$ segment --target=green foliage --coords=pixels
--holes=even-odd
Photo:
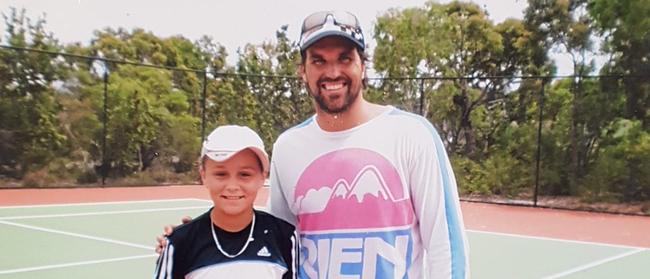
[[[43,169],[32,171],[27,172],[22,179],[22,186],[31,188],[42,187],[47,187],[54,184],[53,183],[57,179],[50,174],[44,167]]]
[[[635,76],[614,81],[605,86],[608,90],[618,91],[625,95],[625,118],[640,120],[646,130],[650,129],[650,82],[647,77],[650,70],[650,22],[648,18],[650,11],[650,3],[646,0],[589,0],[588,10],[598,29],[604,36],[603,51],[612,55],[610,60],[601,71],[606,74],[621,74]]]
[[[526,162],[516,158],[506,153],[497,153],[486,159],[483,163],[485,173],[487,174],[484,182],[491,190],[492,194],[503,195],[510,197],[516,197],[522,192],[530,190],[533,184],[532,165],[530,162]]]
[[[577,196],[587,201],[646,201],[650,199],[650,134],[648,125],[650,86],[646,77],[650,67],[650,31],[647,0],[614,0],[562,1],[530,1],[523,20],[511,19],[495,24],[477,4],[454,1],[444,4],[431,1],[420,7],[387,11],[376,19],[372,69],[387,79],[374,80],[364,92],[366,99],[421,113],[436,126],[450,154],[461,192],[528,198],[533,190],[537,155],[538,128],[541,123],[539,194]],[[193,42],[180,36],[163,38],[144,30],[107,29],[96,31],[89,46],[76,43],[62,46],[44,29],[44,19],[32,23],[21,13],[11,10],[3,44],[92,56],[192,70],[170,70],[2,49],[0,51],[0,177],[23,178],[23,185],[34,187],[73,183],[97,184],[104,169],[109,170],[109,183],[129,184],[193,183],[196,178],[196,164],[204,125],[207,133],[220,124],[248,125],[260,133],[270,154],[272,144],[279,134],[313,114],[311,98],[295,75],[301,59],[294,42],[287,37],[287,25],[277,30],[275,41],[241,47],[236,65],[227,65],[225,48],[208,36]],[[600,69],[601,73],[631,75],[623,78],[608,77],[597,80],[580,77],[572,79],[514,79],[512,75],[546,75],[555,72],[549,53],[558,50],[569,52],[577,76],[595,71],[590,58],[595,35],[602,35],[603,50],[612,59]],[[389,79],[396,77],[429,77],[433,76],[463,76],[458,79]],[[102,151],[106,123],[106,153]],[[544,90],[543,107],[540,98]]]
[[[492,189],[485,182],[487,174],[484,169],[479,163],[469,159],[458,156],[450,158],[461,194],[477,193],[480,194],[492,194]]]
[[[600,201],[614,198],[621,201],[642,201],[650,199],[650,133],[643,130],[640,122],[623,119],[619,119],[610,126],[608,134],[603,142],[603,147],[598,157],[592,165],[592,169],[582,182],[582,195],[592,200]]]
[[[19,178],[31,171],[36,171],[60,154],[67,138],[61,131],[56,115],[60,110],[60,106],[55,97],[55,91],[51,86],[52,82],[59,80],[65,76],[66,68],[50,56],[46,54],[31,52],[12,51],[0,49],[0,155],[0,176]],[[10,16],[5,16],[5,22],[7,26],[6,43],[15,47],[26,47],[50,51],[56,51],[60,48],[54,38],[44,30],[45,19],[40,19],[33,23],[25,17],[25,10],[19,12],[12,8]]]
[[[488,158],[481,162],[477,162],[466,158],[457,157],[452,160],[458,183],[462,193],[472,193],[502,195],[508,197],[517,197],[521,194],[530,191],[532,183],[531,165],[521,161],[505,153],[498,153]]]
[[[498,114],[493,114],[500,109],[487,110],[483,109],[476,109],[477,119],[485,117],[486,120],[481,122],[493,129],[491,141],[486,147],[486,153],[490,155],[481,160],[470,160],[466,158],[462,170],[467,174],[459,173],[459,169],[455,168],[457,176],[469,175],[468,185],[461,183],[462,187],[466,187],[466,192],[501,195],[514,198],[523,195],[529,195],[534,185],[534,159],[536,140],[536,127],[534,123],[520,123],[512,120],[507,126],[502,123],[496,125],[488,124],[504,118],[508,111],[502,111]],[[546,177],[542,176],[541,181],[551,182]],[[534,109],[530,109],[530,113],[534,113]],[[543,175],[550,173],[542,171]],[[544,163],[547,158],[543,158]],[[460,181],[465,180],[460,177]]]
[[[420,103],[419,92],[423,91],[426,98],[422,113],[436,124],[450,151],[475,160],[479,160],[489,155],[487,151],[495,131],[499,129],[500,121],[495,120],[505,115],[503,109],[497,106],[503,101],[512,81],[507,78],[480,79],[489,76],[507,76],[527,71],[531,60],[526,50],[530,43],[529,34],[520,21],[510,20],[496,26],[490,21],[485,11],[475,4],[455,1],[448,4],[428,2],[424,8],[413,8],[402,10],[391,10],[378,18],[375,28],[375,38],[378,43],[374,56],[374,68],[386,76],[430,76],[434,75],[476,77],[471,79],[441,80],[432,80],[421,83],[409,80],[397,82],[385,81],[378,85],[378,91],[370,91],[373,98],[413,111]]]
[[[99,178],[97,174],[94,170],[90,169],[91,170],[82,171],[84,172],[80,173],[76,179],[76,182],[80,184],[94,184],[98,182]]]
[[[242,49],[236,69],[237,73],[248,75],[235,77],[231,79],[223,79],[223,83],[217,83],[218,93],[209,97],[214,98],[215,110],[219,124],[231,123],[248,125],[257,131],[264,141],[270,155],[272,144],[279,134],[290,127],[298,124],[313,112],[310,99],[307,93],[302,87],[300,81],[292,77],[296,75],[298,66],[300,62],[300,55],[295,46],[287,37],[287,26],[283,26],[277,31],[276,36],[277,43],[264,43],[258,46],[250,45],[246,46]],[[279,77],[260,77],[260,75],[275,76]],[[290,78],[282,78],[278,76],[287,76]]]
[[[198,130],[199,120],[188,115],[183,115],[173,116],[169,115],[166,119],[162,128],[161,134],[168,136],[161,140],[161,148],[162,158],[168,158],[170,161],[164,163],[170,164],[175,172],[179,173],[192,171],[195,163],[199,155],[201,143]]]

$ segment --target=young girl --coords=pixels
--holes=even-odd
[[[199,171],[202,182],[208,190],[214,206],[209,210],[189,223],[179,226],[167,238],[167,243],[163,253],[159,257],[154,278],[296,278],[298,259],[298,240],[294,226],[265,212],[254,210],[253,206],[258,190],[262,186],[269,169],[269,160],[260,137],[248,127],[228,125],[219,127],[212,132],[204,142],[202,146]]]

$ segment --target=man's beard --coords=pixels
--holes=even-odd
[[[309,85],[307,85],[307,89],[314,99],[320,109],[326,113],[334,115],[335,114],[339,114],[347,111],[357,98],[359,96],[360,88],[353,88],[350,80],[345,78],[340,78],[336,80],[322,79],[317,82],[316,92],[313,92]],[[322,82],[331,81],[336,81],[343,79],[347,85],[347,92],[339,98],[344,98],[344,102],[340,107],[334,108],[328,107],[326,99],[321,93],[322,88],[320,86]]]

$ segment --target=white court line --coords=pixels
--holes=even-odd
[[[0,274],[7,274],[25,272],[43,270],[59,268],[94,264],[114,262],[131,260],[145,258],[153,257],[157,257],[157,254],[149,254],[145,255],[133,256],[128,257],[114,258],[99,260],[86,261],[69,263],[62,264],[48,265],[24,268],[5,270],[0,270]]]
[[[113,214],[122,214],[142,212],[167,211],[191,209],[204,209],[209,205],[201,206],[166,208],[162,208],[131,210],[94,212],[63,214],[35,215],[23,216],[0,217],[0,224],[15,226],[30,229],[88,239],[150,250],[155,250],[151,247],[122,241],[98,237],[33,226],[6,221],[6,220],[25,219],[61,217],[80,216],[104,215]],[[125,204],[136,204],[166,202],[189,201],[209,202],[211,204],[212,200],[207,200],[195,198],[188,198],[186,199],[169,199],[151,200],[129,201],[104,202],[90,203],[52,204],[16,206],[0,206],[0,209],[25,208],[62,207],[67,206],[102,205]],[[86,261],[62,264],[49,265],[25,268],[6,270],[0,270],[0,274],[5,274],[43,270],[84,265],[123,261],[151,257],[157,257],[157,254],[144,255],[100,260]]]
[[[191,206],[189,207],[183,207],[161,208],[140,209],[134,210],[105,211],[91,212],[78,213],[56,214],[32,215],[20,216],[16,216],[0,217],[0,221],[11,220],[36,219],[39,218],[46,218],[67,217],[90,216],[108,215],[115,214],[141,213],[149,212],[172,211],[178,210],[199,209],[206,209],[208,206]]]
[[[203,209],[207,207],[207,206],[176,207],[174,208],[159,208],[132,210],[110,211],[87,212],[83,213],[55,214],[36,215],[16,216],[0,217],[0,221],[13,220],[44,218],[66,217],[89,216],[119,214],[138,213],[164,211],[169,211],[195,209]],[[572,240],[544,237],[513,234],[468,229],[465,231],[476,233],[503,236],[522,238],[544,240],[551,241],[572,243],[604,246],[609,247],[633,249],[642,249],[647,250],[649,248],[632,246],[609,244],[596,242],[592,242]],[[120,202],[92,203],[95,204],[111,204],[134,203],[164,202],[165,201],[190,201],[188,200],[212,203],[211,200],[192,198],[188,199],[164,200],[129,201]],[[255,205],[255,209],[263,211],[267,211],[267,207]],[[87,204],[69,204],[72,205],[89,205]],[[65,206],[65,204],[57,205],[55,206]]]
[[[11,222],[5,221],[0,221],[0,224],[4,224],[19,227],[40,231],[65,235],[88,239],[121,245],[149,250],[154,250],[154,247],[137,244],[128,242],[99,237],[97,237],[81,234],[63,231],[51,229],[28,225]]]
[[[210,205],[214,204],[213,203],[213,201],[209,199],[194,198],[190,198],[186,200],[191,200],[196,201],[208,203]]]
[[[102,205],[125,204],[155,203],[160,202],[167,202],[190,201],[205,201],[205,200],[194,198],[184,198],[182,199],[169,199],[147,200],[123,201],[103,202],[81,203],[70,203],[50,204],[28,205],[4,206],[0,206],[0,209],[27,208],[31,208],[54,207],[77,206]]]
[[[192,200],[204,202],[211,203],[212,203],[214,202],[210,199],[193,198],[192,198],[188,198],[188,200]]]
[[[621,254],[606,258],[573,268],[563,272],[544,277],[541,279],[554,279],[563,277],[572,274],[585,270],[616,260],[622,258],[635,254],[642,252],[645,249],[636,249],[638,250],[629,251]]]
[[[476,233],[503,236],[531,239],[543,240],[550,241],[572,243],[579,244],[594,245],[607,247],[620,248],[631,249],[650,250],[649,248],[643,247],[632,246],[611,244],[597,242],[593,242],[573,240],[560,239],[556,238],[544,237],[523,235],[504,233],[485,231],[476,230],[472,230],[466,229],[467,232],[471,232]]]

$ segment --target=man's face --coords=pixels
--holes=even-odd
[[[305,61],[301,68],[301,72],[303,80],[307,85],[307,89],[314,98],[320,109],[326,113],[333,114],[344,112],[357,100],[362,88],[362,81],[365,70],[365,66],[360,56],[353,43],[345,39],[333,36],[320,40],[306,50],[305,55]]]

